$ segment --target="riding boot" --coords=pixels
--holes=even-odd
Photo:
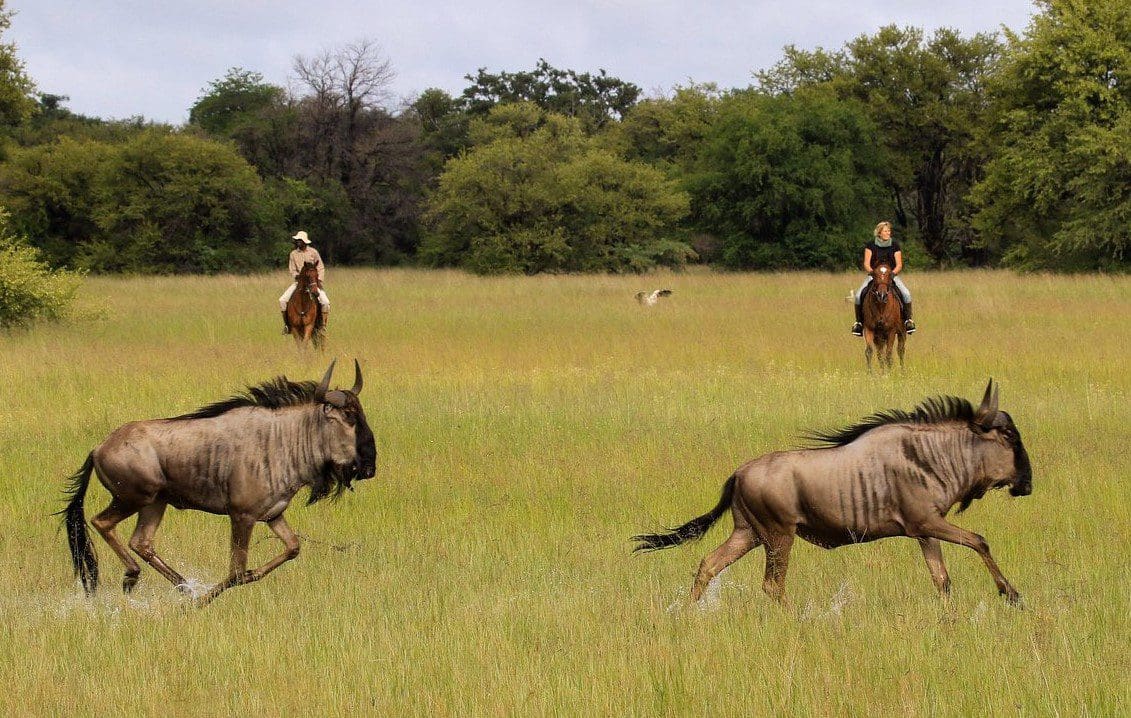
[[[855,315],[855,323],[851,329],[851,333],[856,336],[863,336],[863,326],[862,303],[854,303]]]
[[[283,309],[282,316],[284,326],[282,334],[286,335],[291,333],[291,329],[289,323],[287,312]]]
[[[915,323],[912,319],[912,306],[910,302],[903,304],[904,326],[907,334],[911,334],[915,333],[916,329]]]

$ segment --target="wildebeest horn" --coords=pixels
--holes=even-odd
[[[358,360],[355,357],[355,383],[350,391],[356,396],[360,394],[363,386],[363,381],[362,374]]]
[[[331,361],[331,363],[321,382],[315,390],[314,399],[318,402],[322,402],[325,398],[326,393],[329,387],[329,383],[336,363],[336,359]]]
[[[992,425],[994,419],[998,411],[998,389],[995,385],[991,377],[988,383],[981,403],[975,415],[975,421],[984,429],[988,430]]]

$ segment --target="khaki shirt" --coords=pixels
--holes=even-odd
[[[312,246],[308,246],[301,250],[296,249],[291,252],[289,258],[289,268],[291,276],[296,280],[305,262],[311,262],[317,267],[317,277],[320,284],[324,279],[324,265],[318,252]]]

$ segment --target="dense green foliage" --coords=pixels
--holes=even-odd
[[[758,74],[762,89],[773,94],[789,94],[800,88],[817,86],[832,89],[850,108],[852,99],[862,103],[880,130],[877,138],[886,151],[882,179],[890,195],[886,216],[892,216],[901,232],[919,239],[930,257],[937,262],[981,260],[970,226],[970,212],[966,198],[983,158],[978,154],[973,135],[985,120],[985,84],[1002,47],[993,35],[980,34],[964,39],[951,29],[940,29],[927,39],[919,29],[886,26],[872,36],[860,35],[835,52],[805,51],[787,46],[784,59],[772,70]]]
[[[585,136],[577,119],[543,111],[532,103],[500,105],[471,126],[472,150],[448,162],[429,211],[433,229],[421,254],[431,264],[462,266],[481,273],[564,271],[643,271],[659,265],[680,266],[694,255],[688,246],[677,240],[672,229],[687,210],[687,197],[654,168],[623,160]]]
[[[851,266],[867,238],[880,204],[883,165],[877,145],[877,131],[863,109],[819,92],[801,92],[789,97],[747,93],[734,94],[719,104],[717,120],[703,141],[697,172],[690,180],[697,226],[722,238],[722,263],[733,268],[778,269],[816,268],[833,269]]]
[[[1025,37],[1010,36],[1011,47],[992,88],[996,121],[987,140],[997,149],[975,194],[981,208],[977,219],[984,243],[1015,265],[1032,268],[1105,269],[1126,268],[1131,260],[1131,5],[1121,0],[1097,0],[1087,3],[1070,0],[1046,0]]]
[[[780,62],[756,73],[749,89],[693,83],[644,98],[638,86],[609,74],[556,68],[542,59],[529,71],[477,70],[459,94],[433,88],[398,104],[391,95],[392,63],[370,39],[294,58],[291,76],[280,85],[239,66],[203,87],[184,127],[159,126],[140,117],[110,122],[69,112],[65,95],[35,92],[13,45],[0,42],[0,144],[0,200],[11,209],[14,224],[50,263],[100,271],[179,272],[235,271],[281,264],[287,236],[306,228],[329,264],[418,264],[460,266],[483,272],[638,271],[696,261],[736,268],[839,268],[858,265],[859,246],[879,219],[891,220],[915,267],[1008,264],[1019,268],[1125,270],[1131,266],[1131,122],[1128,118],[1131,10],[1120,0],[1043,0],[1025,33],[975,34],[888,25],[831,50],[785,47]],[[12,19],[0,1],[0,33]],[[512,135],[493,136],[505,124]]]
[[[25,326],[42,319],[51,320],[60,318],[67,313],[79,284],[79,275],[62,270],[53,270],[41,259],[39,249],[27,246],[22,238],[12,233],[8,225],[8,214],[0,209],[0,329]]]
[[[246,269],[262,266],[262,258],[278,247],[279,240],[266,229],[274,224],[259,214],[265,206],[263,184],[252,167],[228,146],[182,133],[174,134],[153,130],[136,134],[126,142],[115,144],[90,140],[76,141],[65,137],[52,144],[14,150],[8,162],[0,166],[0,184],[12,210],[14,227],[22,234],[36,237],[51,264],[81,267],[95,271],[213,272],[223,269]]]

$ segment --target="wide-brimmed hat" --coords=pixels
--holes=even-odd
[[[313,244],[309,238],[306,231],[300,230],[291,238],[294,239],[300,240],[307,245]]]

